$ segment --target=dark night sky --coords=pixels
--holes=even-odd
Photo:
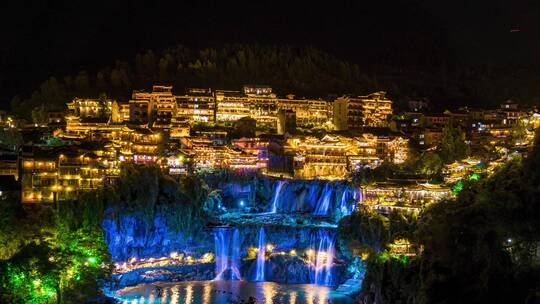
[[[0,45],[0,103],[6,105],[14,94],[29,94],[40,82],[53,75],[62,76],[84,70],[93,71],[113,63],[115,59],[132,60],[137,52],[149,49],[159,49],[180,44],[195,47],[235,42],[255,42],[265,44],[314,45],[347,60],[361,64],[374,62],[425,67],[433,61],[439,61],[501,64],[512,63],[536,64],[540,63],[540,0],[464,0],[442,1],[433,0],[363,1],[350,2],[326,1],[292,5],[293,1],[282,3],[274,1],[254,1],[250,4],[231,5],[232,1],[219,1],[227,4],[217,5],[210,1],[168,2],[116,1],[110,0],[108,5],[93,1],[80,2],[38,1],[4,1],[0,6],[1,13],[0,26],[2,41]]]

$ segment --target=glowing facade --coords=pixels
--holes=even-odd
[[[386,93],[381,91],[364,96],[353,97],[349,96],[345,96],[335,99],[333,106],[333,112],[334,124],[337,130],[359,129],[365,126],[375,126],[373,127],[387,126],[389,117],[392,113],[392,102],[386,97]]]

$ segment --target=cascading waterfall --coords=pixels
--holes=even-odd
[[[271,213],[275,213],[277,212],[279,200],[282,188],[286,182],[283,180],[279,180],[275,190],[273,200],[272,199]]]
[[[314,215],[328,215],[328,211],[330,207],[331,203],[331,198],[333,191],[333,186],[331,182],[327,182],[319,199],[317,202],[314,212]]]
[[[312,236],[312,249],[315,255],[312,267],[312,283],[320,285],[332,285],[333,283],[332,267],[333,267],[335,235],[333,231],[323,229],[318,231],[317,233]]]
[[[259,231],[258,248],[257,256],[256,273],[255,281],[265,281],[265,238],[264,227],[261,227]]]
[[[241,276],[239,268],[240,260],[240,234],[238,229],[221,228],[217,228],[214,233],[215,245],[216,269],[216,276],[214,280],[241,280]]]
[[[362,197],[361,190],[358,189],[344,188],[342,194],[340,202],[340,211],[342,216],[346,216],[351,214],[354,210],[354,204],[349,204],[351,200],[351,199],[355,202],[362,201]]]

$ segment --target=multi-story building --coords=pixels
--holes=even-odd
[[[157,128],[165,128],[170,125],[171,120],[175,111],[176,104],[175,101],[175,97],[172,92],[172,86],[160,86],[154,85],[151,92],[133,91],[132,98],[129,102],[130,106],[130,121],[142,124],[150,124]]]
[[[345,96],[338,98],[334,101],[333,108],[334,125],[337,130],[357,129],[366,126],[387,126],[389,117],[392,113],[392,101],[386,98],[386,93],[381,91],[364,96],[353,97],[351,96]]]
[[[185,152],[190,155],[194,165],[194,168],[199,170],[210,169],[225,168],[233,170],[246,171],[254,171],[260,169],[260,162],[258,156],[245,152],[240,149],[236,150],[223,145],[216,145],[214,141],[207,137],[193,137],[189,139],[185,139]]]
[[[216,104],[216,122],[232,122],[244,117],[250,116],[251,113],[250,108],[250,104],[246,95],[239,91],[228,91],[220,90],[215,92]]]
[[[57,199],[62,200],[77,199],[81,192],[92,190],[101,187],[105,178],[106,172],[106,168],[101,166],[98,161],[98,157],[92,153],[83,154],[77,153],[68,153],[70,152],[58,155],[58,160],[57,183],[55,189],[57,193]]]
[[[323,124],[332,120],[332,109],[331,104],[324,100],[316,99],[295,99],[293,95],[288,95],[287,98],[282,99],[278,99],[277,106],[279,110],[289,110],[296,113],[296,125],[301,126]]]
[[[21,181],[21,199],[22,203],[33,203],[48,202],[52,203],[56,200],[58,176],[57,152],[53,150],[47,151],[38,150],[31,147],[23,147],[22,156]]]
[[[510,100],[508,100],[500,105],[500,107],[499,112],[503,114],[504,118],[503,124],[507,125],[515,125],[518,121],[526,116],[526,113],[519,108],[519,104]]]
[[[348,165],[347,154],[350,148],[350,142],[346,141],[339,137],[335,137],[327,135],[321,139],[313,137],[298,137],[288,139],[285,148],[285,153],[289,153],[294,155],[294,173],[295,177],[308,179],[315,178],[342,178],[346,176],[348,172]]]
[[[297,126],[296,123],[297,121],[296,116],[296,112],[295,112],[291,110],[284,110],[280,109],[277,114],[277,133],[281,135],[282,135],[288,132],[290,133],[295,131]]]
[[[108,174],[114,174],[114,170],[110,170],[112,164],[104,160],[103,155],[99,156],[94,153],[86,153],[75,147],[65,147],[58,149],[43,150],[30,147],[24,147],[22,154],[21,182],[22,192],[22,203],[51,203],[57,201],[77,199],[82,192],[92,190],[101,187]]]
[[[447,187],[443,187],[428,183],[424,180],[391,180],[386,182],[379,182],[372,185],[365,186],[362,190],[365,203],[377,210],[382,212],[391,210],[393,206],[412,206],[420,207],[430,203],[436,202],[449,197],[452,195],[451,190]]]
[[[443,136],[443,132],[441,128],[422,128],[424,129],[419,129],[418,140],[419,146],[423,148],[431,148],[437,145],[441,142]]]
[[[424,114],[422,123],[424,127],[431,128],[442,128],[445,126],[450,124],[452,120],[450,115],[443,113],[427,113],[425,114]]]
[[[175,115],[176,121],[207,122],[215,122],[215,117],[216,113],[215,108],[215,98],[211,89],[190,88],[185,95],[179,96],[175,96],[176,100],[176,113]]]
[[[268,164],[268,149],[269,141],[259,138],[251,138],[241,137],[243,138],[231,140],[231,143],[234,147],[243,151],[245,153],[257,157],[257,168],[262,169],[267,168]]]
[[[120,152],[120,157],[122,161],[141,163],[155,163],[157,160],[159,143],[160,144],[162,139],[159,133],[155,132],[148,128],[138,127],[124,127],[120,133],[119,143],[121,147]]]
[[[74,98],[71,102],[67,103],[68,112],[66,116],[73,116],[78,117],[83,120],[90,118],[103,118],[108,119],[111,113],[114,101],[115,100],[109,99],[102,99],[80,98]]]
[[[12,176],[17,180],[19,179],[19,175],[18,156],[16,152],[10,151],[0,151],[0,176]]]

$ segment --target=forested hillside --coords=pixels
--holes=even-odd
[[[60,110],[73,97],[96,97],[101,93],[123,100],[128,99],[133,89],[149,89],[154,84],[172,84],[177,93],[182,93],[186,87],[208,87],[228,89],[240,89],[243,84],[270,84],[278,94],[294,93],[300,96],[326,97],[335,94],[363,94],[385,89],[398,106],[408,99],[426,98],[436,105],[443,107],[448,104],[455,106],[466,103],[470,106],[495,105],[510,98],[529,104],[538,102],[540,96],[539,75],[534,67],[501,67],[456,65],[442,62],[427,63],[423,66],[402,66],[379,64],[365,64],[361,66],[343,61],[329,54],[311,47],[301,48],[282,46],[244,45],[237,44],[214,48],[195,49],[179,46],[157,52],[149,50],[139,54],[130,62],[116,61],[114,65],[105,68],[91,67],[74,75],[55,75],[43,82],[29,97],[23,92],[12,100],[12,111],[23,117],[30,118],[29,110],[44,105],[45,110]],[[98,72],[87,72],[94,69]]]

